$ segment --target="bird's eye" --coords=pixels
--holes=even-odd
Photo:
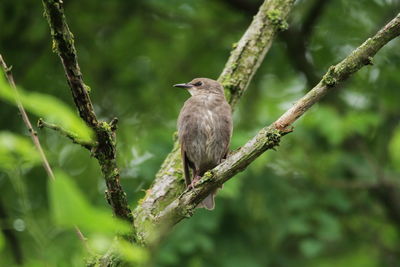
[[[197,82],[193,85],[196,86],[201,86],[203,84],[200,80],[199,82]]]

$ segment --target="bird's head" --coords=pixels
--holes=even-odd
[[[187,83],[177,84],[173,86],[176,87],[187,89],[191,95],[208,94],[214,93],[215,94],[220,94],[224,95],[224,90],[222,85],[218,82],[214,80],[206,78],[196,78],[191,81]]]

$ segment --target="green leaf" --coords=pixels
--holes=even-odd
[[[72,227],[77,226],[82,229],[87,233],[89,232],[106,234],[127,233],[130,231],[130,227],[126,222],[112,217],[111,212],[107,212],[99,209],[89,204],[82,193],[73,181],[60,171],[55,171],[56,181],[50,181],[50,201],[52,214],[55,221],[59,226]]]
[[[143,248],[128,242],[125,240],[120,239],[117,243],[116,247],[119,254],[127,261],[137,264],[142,264],[148,261],[149,257],[147,250]]]
[[[92,134],[92,130],[84,123],[82,119],[77,116],[76,112],[72,111],[71,108],[55,97],[46,94],[26,92],[19,88],[17,96],[6,81],[2,74],[0,77],[0,98],[16,106],[16,99],[19,98],[25,109],[39,117],[43,117],[47,121],[55,123],[77,134],[82,139],[90,142]]]
[[[400,126],[398,126],[395,131],[391,140],[390,139],[389,147],[389,151],[393,165],[398,170],[400,170]]]
[[[307,257],[314,257],[318,255],[321,251],[323,247],[322,246],[321,242],[317,241],[319,240],[309,238],[304,240],[300,243],[300,249],[303,254]]]
[[[14,134],[10,132],[4,131],[0,131],[0,169],[7,170],[11,170],[18,166],[24,168],[28,168],[40,163],[40,158],[38,153],[29,137],[22,136]]]
[[[96,253],[98,254],[102,254],[107,252],[113,245],[113,239],[115,239],[111,236],[107,236],[100,234],[92,234],[88,240],[89,247]]]

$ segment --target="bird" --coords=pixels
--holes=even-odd
[[[220,164],[227,156],[233,129],[231,108],[226,99],[224,93],[224,87],[218,82],[208,78],[196,78],[187,83],[175,84],[174,87],[187,89],[191,96],[185,102],[179,114],[177,125],[180,148],[185,180],[187,187],[192,190],[204,173]],[[209,210],[214,209],[215,205],[214,197],[217,189],[206,197],[198,207],[203,207]],[[190,176],[190,168],[192,171],[192,180]]]

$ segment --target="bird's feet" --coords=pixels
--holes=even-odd
[[[196,184],[201,178],[201,176],[195,176],[191,182],[188,186],[189,189],[194,189],[194,188]]]

